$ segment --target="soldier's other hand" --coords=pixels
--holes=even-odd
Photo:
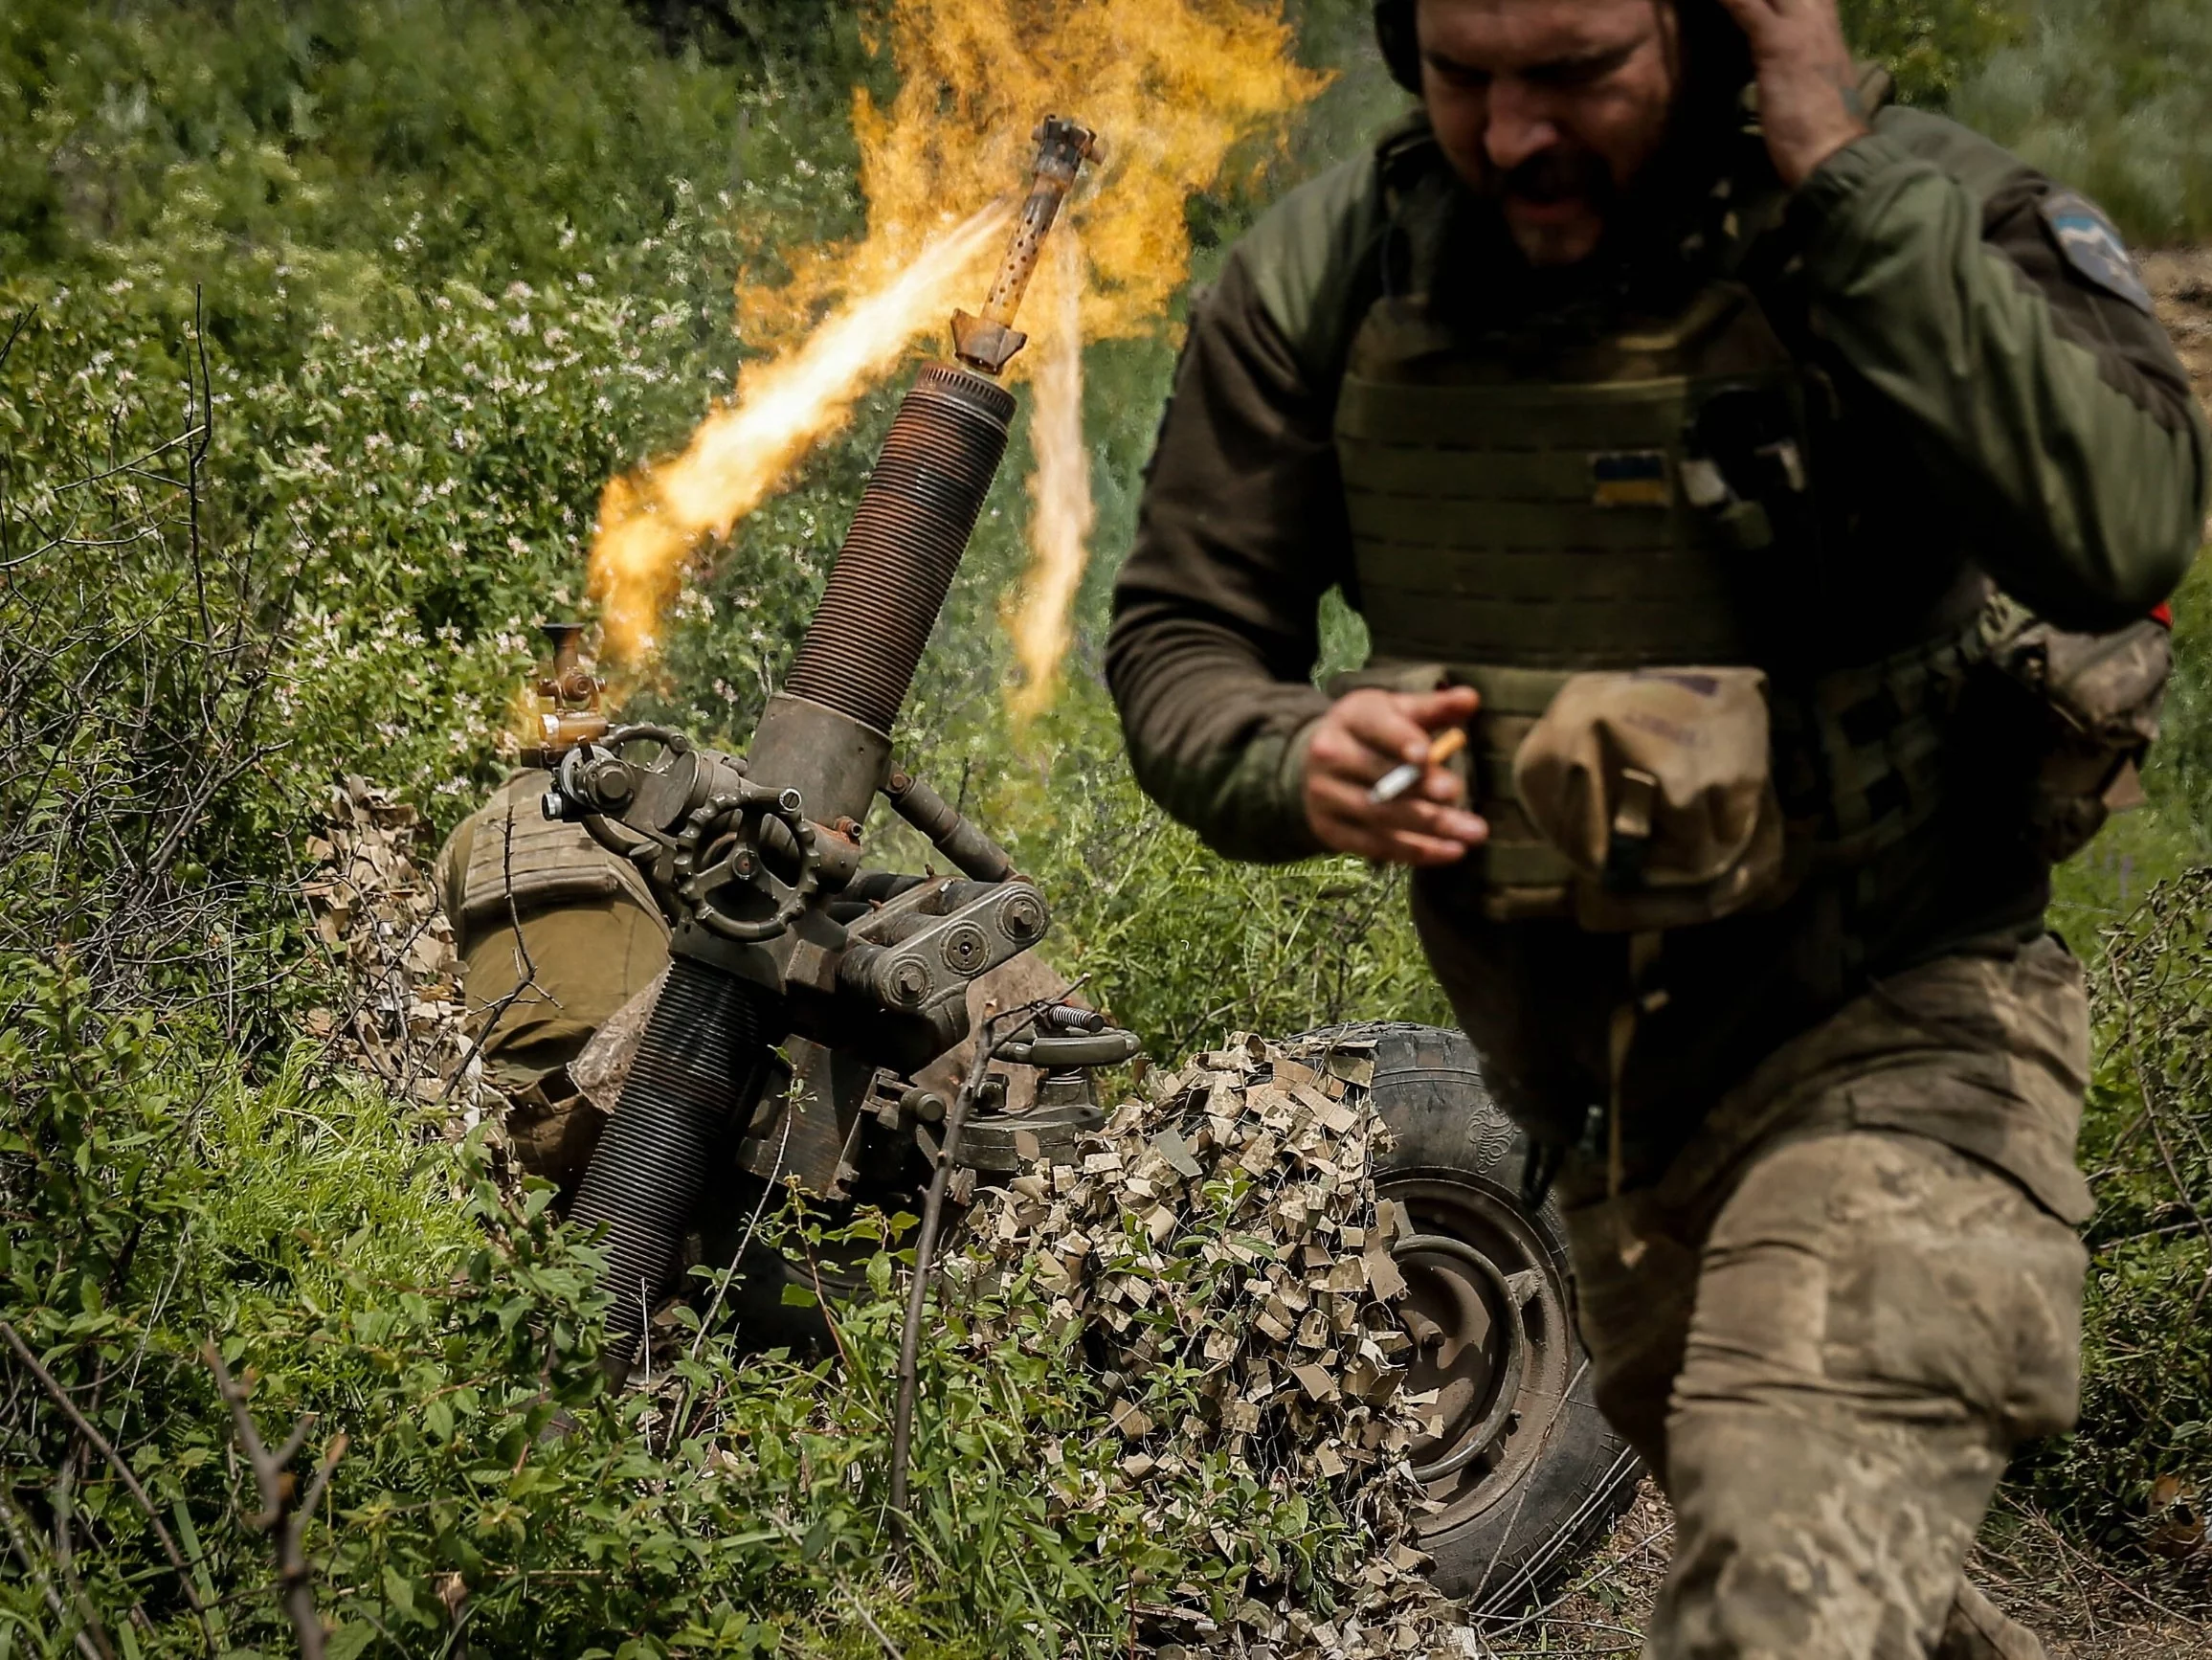
[[[1464,807],[1464,785],[1456,774],[1441,766],[1427,766],[1420,782],[1398,799],[1377,804],[1368,798],[1374,783],[1401,763],[1423,763],[1436,733],[1468,721],[1480,702],[1472,688],[1456,687],[1429,694],[1400,694],[1374,688],[1356,690],[1336,701],[1313,730],[1303,781],[1306,813],[1316,837],[1329,849],[1392,863],[1432,866],[1456,862],[1487,836],[1486,822]]]
[[[1759,88],[1760,120],[1771,157],[1783,183],[1794,189],[1832,155],[1870,130],[1866,109],[1841,26],[1836,0],[1721,0],[1749,39]]]

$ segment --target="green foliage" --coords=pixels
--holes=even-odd
[[[1955,89],[1950,112],[2100,202],[2131,238],[2153,246],[2212,236],[2212,123],[2207,122],[2206,87],[2212,84],[2212,11],[2195,0],[2036,0],[2021,38],[1994,53]]]
[[[2109,1549],[2138,1552],[2157,1478],[2172,1478],[2183,1494],[2200,1494],[2212,1460],[2206,1403],[2212,1402],[2212,1357],[2201,1339],[2199,1313],[2212,1265],[2212,1152],[2202,1109],[2212,1083],[2212,876],[2201,867],[2162,885],[2110,936],[2092,984],[2099,1052],[2085,1119],[2081,1156],[2092,1177],[2098,1210],[2086,1231],[2090,1259],[2085,1323],[2085,1383],[2081,1424],[2075,1434],[2034,1453],[2028,1473],[2031,1491],[2050,1512]]]
[[[1053,715],[1018,738],[987,730],[969,739],[971,755],[1011,754],[1013,762],[992,775],[972,771],[971,801],[984,821],[997,827],[1054,906],[1055,931],[1047,952],[1067,969],[1091,975],[1089,987],[1116,1016],[1145,1036],[1151,1054],[1174,1057],[1237,1029],[1286,1034],[1342,1021],[1377,1018],[1449,1021],[1448,1011],[1412,934],[1402,872],[1380,872],[1351,859],[1275,866],[1227,864],[1144,801],[1128,775],[1112,712],[1102,693],[1088,686],[1076,689]],[[941,748],[932,770],[951,774],[954,758]]]
[[[1864,58],[1884,64],[1895,79],[1900,99],[1909,103],[1940,105],[1996,49],[2020,33],[2019,0],[1843,0],[1842,11],[1851,47]]]
[[[2204,642],[2212,641],[2212,567],[2200,558],[2172,599],[2175,623],[2176,665],[2162,714],[2162,732],[2146,775],[2147,788],[2160,806],[2173,808],[2198,825],[2212,826],[2212,662],[2207,662]]]
[[[1268,1585],[1311,1588],[1316,1565],[1364,1546],[1327,1494],[1290,1492],[1212,1456],[1138,1495],[1105,1475],[1123,1447],[1049,1303],[1019,1285],[958,1299],[927,1331],[909,1545],[900,1558],[887,1530],[889,1408],[902,1303],[882,1223],[835,1237],[800,1223],[805,1250],[863,1247],[865,1290],[833,1310],[836,1357],[737,1357],[726,1320],[662,1369],[659,1392],[604,1398],[592,1259],[551,1222],[542,1183],[511,1199],[491,1180],[476,1144],[425,1143],[394,1102],[298,1050],[263,1084],[249,1083],[204,1022],[100,1017],[72,971],[15,958],[0,966],[0,1277],[10,1322],[142,1479],[232,1649],[279,1653],[288,1648],[265,1542],[254,1533],[202,1344],[257,1380],[252,1403],[268,1438],[310,1413],[309,1456],[346,1437],[325,1506],[307,1529],[319,1602],[340,1656],[444,1653],[462,1628],[475,1653],[584,1656],[867,1652],[871,1619],[912,1655],[1122,1653],[1132,1581],[1206,1584],[1229,1604]],[[150,1655],[197,1651],[194,1624],[149,1524],[104,1458],[78,1445],[11,1358],[0,1431],[30,1568],[0,1577],[0,1626],[21,1653],[64,1654],[82,1610]],[[57,1626],[35,1586],[36,1574],[70,1587],[70,1619]],[[64,1526],[75,1534],[67,1570],[50,1539]],[[1163,1531],[1157,1512],[1179,1496],[1181,1523]]]
[[[323,317],[371,324],[382,299],[462,280],[489,289],[570,272],[576,244],[594,253],[653,237],[677,207],[680,188],[772,198],[799,167],[849,166],[852,140],[839,122],[789,126],[778,112],[838,102],[865,61],[851,8],[818,8],[803,32],[785,24],[741,75],[691,53],[673,56],[614,0],[558,5],[421,0],[245,0],[219,8],[134,3],[88,9],[70,0],[23,0],[0,13],[0,266],[129,278],[157,292],[171,325],[190,314],[192,284],[205,284],[215,338],[281,361]],[[801,210],[817,236],[847,227],[850,197],[816,188]]]

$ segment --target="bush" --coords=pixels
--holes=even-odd
[[[2198,869],[2158,886],[2109,938],[2092,984],[2098,1055],[2085,1120],[2081,1157],[2091,1174],[2098,1210],[2085,1232],[2091,1255],[2085,1320],[2085,1386],[2080,1428],[2030,1455],[2029,1492],[2071,1529],[2125,1555],[2159,1540],[2145,1521],[2178,1498],[2186,1510],[2200,1504],[2212,1460],[2212,1364],[2198,1320],[2212,1266],[2212,1145],[2205,1133],[2204,1103],[2212,1089],[2212,871]]]
[[[603,1393],[594,1258],[551,1223],[545,1185],[503,1194],[476,1143],[426,1142],[404,1108],[301,1048],[258,1085],[227,1061],[211,1021],[101,1017],[68,969],[11,960],[0,973],[0,1276],[11,1328],[116,1451],[112,1459],[78,1437],[11,1354],[0,1424],[11,1450],[0,1517],[19,1572],[0,1576],[0,1639],[30,1654],[67,1654],[73,1632],[98,1626],[134,1654],[202,1653],[195,1614],[148,1515],[121,1479],[127,1466],[174,1542],[223,1652],[284,1652],[292,1641],[204,1346],[252,1383],[251,1406],[271,1444],[295,1421],[307,1426],[303,1463],[335,1462],[324,1506],[307,1519],[306,1546],[331,1656],[478,1653],[586,1657],[875,1652],[878,1630],[917,1657],[1124,1653],[1132,1584],[1155,1581],[1223,1613],[1250,1592],[1325,1603],[1363,1537],[1329,1492],[1293,1492],[1211,1454],[1137,1491],[1109,1469],[1126,1449],[1064,1319],[1024,1285],[974,1291],[931,1321],[924,1339],[911,1537],[900,1546],[886,1521],[891,1384],[901,1330],[891,1227],[875,1220],[835,1236],[796,1222],[795,1250],[863,1247],[865,1290],[831,1311],[835,1357],[739,1356],[727,1319],[659,1363],[660,1388],[610,1402]],[[1179,1265],[1228,1263],[1198,1218],[1175,1248]],[[1190,1380],[1163,1367],[1162,1399]]]
[[[1866,59],[1884,64],[1895,78],[1900,100],[1910,103],[1941,105],[1991,53],[2020,31],[2018,7],[2003,0],[1842,0],[1843,17],[1854,51]]]
[[[798,235],[833,235],[851,221],[853,198],[835,187],[854,158],[843,123],[805,120],[807,111],[840,110],[845,87],[867,64],[852,8],[814,8],[804,28],[780,24],[741,67],[668,52],[614,0],[562,5],[449,0],[244,0],[218,8],[135,3],[89,10],[69,0],[24,0],[0,14],[0,270],[37,269],[108,280],[123,275],[158,291],[171,330],[190,313],[193,285],[206,287],[212,335],[253,361],[287,362],[321,320],[371,326],[384,300],[462,280],[492,290],[573,270],[578,246],[591,255],[650,239],[677,209],[679,188],[726,191],[799,213]],[[819,168],[819,183],[795,201],[787,191],[798,166]]]
[[[2037,0],[2022,34],[1956,83],[1951,112],[2098,201],[2131,238],[2153,246],[2212,236],[2212,128],[2205,120],[2207,84],[2212,82],[2212,11],[2191,0]]]

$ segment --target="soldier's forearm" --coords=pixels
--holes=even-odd
[[[1195,318],[1148,479],[1134,544],[1118,578],[1106,664],[1138,781],[1162,806],[1225,856],[1278,863],[1319,852],[1303,808],[1301,732],[1328,705],[1309,679],[1318,650],[1316,608],[1325,590],[1344,578],[1349,537],[1329,427],[1331,393],[1309,383],[1300,351],[1267,310],[1247,260],[1237,256]]]
[[[2038,216],[2044,187],[2000,180],[1987,201],[1894,138],[1877,133],[1833,157],[1801,191],[1814,325],[1852,373],[1903,421],[1950,501],[1942,505],[1974,527],[1977,555],[2000,582],[2035,609],[2067,627],[2111,627],[2156,603],[2178,582],[2198,544],[2205,489],[2206,441],[2201,418],[2155,319],[2070,271]]]
[[[1185,618],[1140,631],[1146,636],[1143,651],[1108,652],[1108,680],[1122,715],[1133,772],[1145,791],[1216,850],[1229,857],[1263,863],[1288,862],[1322,851],[1305,817],[1301,794],[1303,748],[1311,725],[1328,707],[1326,695],[1307,684],[1276,680],[1234,635]]]

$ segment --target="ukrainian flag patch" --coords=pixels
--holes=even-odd
[[[1600,507],[1665,507],[1671,505],[1672,491],[1666,453],[1659,450],[1599,452],[1592,456],[1593,504]]]

